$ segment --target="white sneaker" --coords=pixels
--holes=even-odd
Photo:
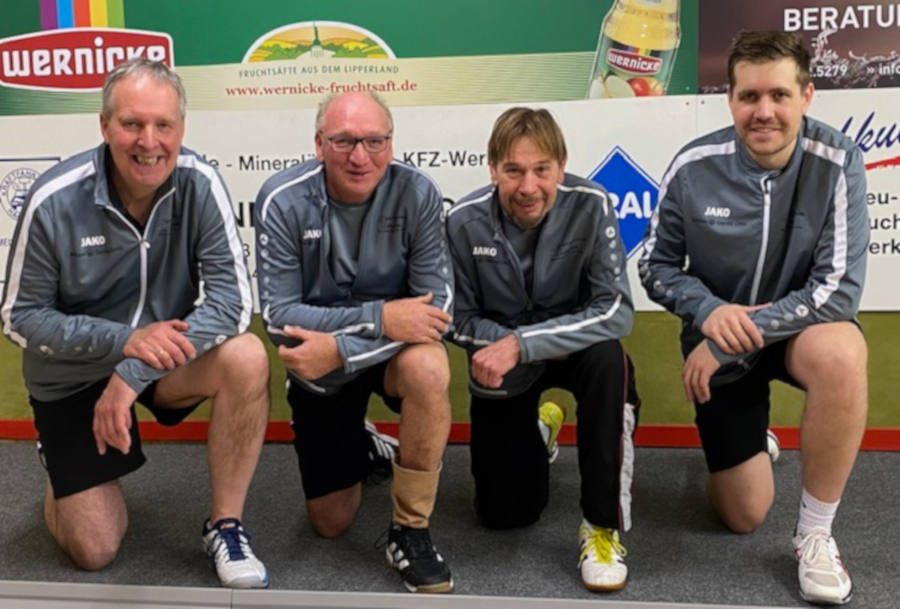
[[[624,561],[627,551],[620,542],[617,530],[595,526],[583,519],[579,528],[580,550],[580,556],[579,565],[583,582],[586,588],[593,591],[613,591],[622,589],[625,585],[628,571]]]
[[[207,556],[214,565],[221,584],[226,587],[235,588],[264,588],[268,586],[268,577],[266,568],[255,556],[249,544],[250,536],[243,528],[239,520],[232,518],[224,518],[210,526],[208,520],[203,526],[203,543]]]
[[[769,455],[772,463],[776,462],[780,456],[780,442],[776,434],[769,428],[767,428],[767,452]]]
[[[852,593],[852,585],[850,577],[841,560],[837,546],[832,536],[822,529],[816,529],[804,536],[794,536],[792,543],[798,563],[798,575],[801,597],[810,603],[837,605],[844,604],[850,600]]]

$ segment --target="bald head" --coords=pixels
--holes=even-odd
[[[330,97],[323,102],[317,115],[315,140],[317,159],[324,165],[326,188],[329,196],[338,201],[349,204],[364,203],[369,200],[388,169],[393,155],[391,141],[393,125],[390,112],[381,100],[373,94],[362,92],[352,92]]]
[[[354,108],[359,107],[369,107],[373,104],[380,108],[387,122],[387,130],[393,132],[393,120],[390,110],[384,101],[375,92],[350,92],[348,93],[335,94],[327,96],[319,105],[315,122],[316,131],[322,130],[325,124],[326,116],[331,108],[335,106],[339,109],[349,106]]]

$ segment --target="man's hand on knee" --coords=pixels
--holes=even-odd
[[[278,347],[278,354],[287,368],[306,380],[315,380],[343,366],[335,337],[328,333],[308,330],[294,326],[285,326],[284,331],[287,336],[300,340],[300,344],[293,348],[289,348],[282,345]]]
[[[703,340],[689,355],[685,361],[682,372],[683,387],[688,401],[703,403],[707,402],[711,398],[709,383],[712,376],[721,366],[712,354],[707,341]]]
[[[408,343],[426,343],[440,341],[442,336],[446,332],[452,317],[446,312],[429,304],[433,299],[433,295],[429,293],[421,296],[392,300],[384,303],[382,310],[382,333],[392,340]]]
[[[188,324],[181,319],[172,319],[153,323],[141,328],[136,329],[129,337],[123,349],[123,354],[127,357],[137,358],[158,370],[172,370],[178,366],[182,365],[194,358],[196,354],[195,348],[183,333],[188,329]]]
[[[108,445],[116,448],[126,455],[129,451],[131,443],[130,428],[132,423],[130,410],[132,405],[137,398],[137,394],[119,375],[114,373],[110,379],[100,398],[95,404],[92,428],[98,451],[101,455],[105,455]]]
[[[759,330],[748,315],[753,312],[768,307],[771,303],[749,306],[734,304],[729,304],[718,306],[711,312],[702,325],[701,332],[710,339],[725,353],[731,355],[746,353],[760,349],[764,346],[764,340]]]
[[[474,379],[482,385],[488,388],[499,388],[502,384],[504,375],[510,371],[519,362],[520,350],[518,340],[515,335],[509,334],[503,338],[475,352],[471,361],[471,372]]]

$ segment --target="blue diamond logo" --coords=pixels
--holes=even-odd
[[[619,146],[615,146],[607,156],[587,178],[603,186],[608,191],[615,210],[626,252],[629,258],[638,250],[648,223],[657,204],[659,184],[652,178]]]

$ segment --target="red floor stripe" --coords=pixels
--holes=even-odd
[[[639,426],[634,440],[637,447],[699,447],[700,443],[696,428],[692,425],[673,425],[650,424]],[[208,427],[207,421],[186,421],[174,427],[166,427],[150,421],[140,421],[142,439],[153,441],[205,441]],[[900,428],[876,428],[866,430],[861,446],[862,450],[885,451],[900,451]],[[33,440],[36,436],[31,420],[0,420],[0,439],[15,440]],[[294,436],[287,421],[275,421],[269,423],[265,440],[272,442],[290,442]],[[773,427],[783,449],[799,449],[799,430],[795,427]],[[449,439],[450,443],[460,444],[468,442],[470,433],[469,422],[452,423]],[[560,444],[575,445],[575,424],[566,423],[560,433]],[[397,422],[380,422],[376,425],[381,431],[397,436],[398,426]]]

